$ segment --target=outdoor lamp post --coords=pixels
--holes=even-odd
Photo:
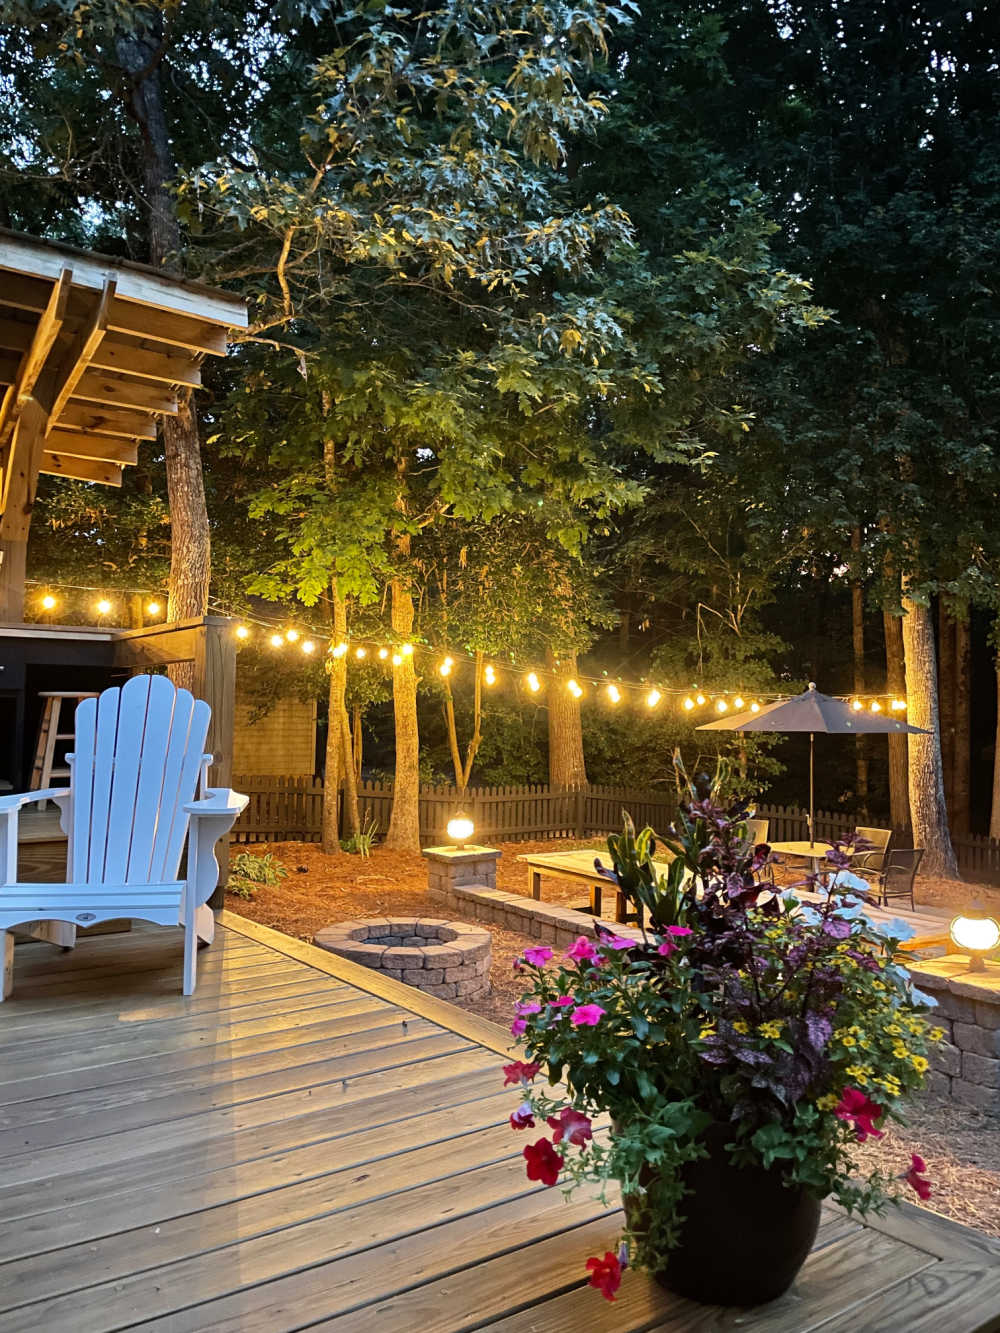
[[[473,821],[465,813],[461,812],[449,819],[447,826],[447,836],[455,841],[457,847],[460,851],[472,837],[475,831]]]
[[[969,971],[986,971],[984,956],[996,948],[1000,940],[1000,924],[994,919],[978,912],[971,915],[960,914],[951,921],[949,931],[950,936],[955,945],[969,956]]]

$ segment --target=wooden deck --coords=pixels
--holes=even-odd
[[[838,1333],[964,1333],[1000,1329],[1000,1246],[914,1207],[867,1228],[827,1207],[815,1250],[793,1291],[773,1305],[748,1312],[707,1309],[673,1299],[641,1275],[628,1274],[613,1305],[583,1285],[585,1258],[610,1246],[620,1223],[616,1211],[584,1196],[567,1205],[559,1192],[529,1185],[520,1155],[524,1140],[506,1124],[514,1097],[500,1088],[505,1032],[458,1009],[225,913],[217,944],[201,955],[198,993],[180,997],[181,932],[135,931],[84,940],[71,955],[37,942],[17,946],[14,995],[0,1010],[0,1332],[103,1333],[123,1329],[177,1333],[207,1329],[262,1333],[309,1328],[344,1333],[454,1333],[486,1327],[508,1333],[698,1333],[726,1329]]]

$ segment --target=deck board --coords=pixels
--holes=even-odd
[[[509,1038],[486,1020],[226,913],[215,945],[201,955],[198,991],[181,997],[179,933],[144,930],[86,939],[70,955],[38,942],[17,946],[14,996],[0,1008],[0,1332],[103,1333],[129,1329],[160,1333],[283,1333],[306,1328],[347,1333],[448,1333],[491,1327],[499,1333],[629,1333],[765,1328],[769,1332],[983,1333],[1000,1329],[1000,1245],[913,1207],[867,1226],[826,1205],[816,1246],[791,1293],[756,1311],[726,1311],[680,1302],[643,1275],[627,1273],[618,1300],[609,1304],[584,1285],[584,1260],[614,1243],[621,1220],[616,1208],[582,1192],[571,1201],[527,1181],[498,1071]]]

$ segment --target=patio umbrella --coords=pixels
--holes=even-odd
[[[814,842],[814,737],[816,733],[833,734],[885,734],[894,733],[927,734],[926,730],[886,714],[854,709],[844,700],[821,694],[811,682],[808,689],[800,695],[763,706],[756,712],[746,711],[701,725],[698,730],[726,730],[779,733],[808,732],[810,737],[809,782],[809,842]]]

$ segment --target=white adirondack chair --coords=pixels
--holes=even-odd
[[[203,754],[211,708],[164,677],[142,675],[81,703],[75,713],[75,752],[68,756],[70,786],[0,797],[0,1001],[11,992],[13,967],[13,927],[30,923],[32,933],[72,948],[77,926],[117,919],[137,919],[184,928],[183,993],[195,991],[197,940],[212,942],[215,921],[207,902],[219,880],[214,848],[247,804],[247,797],[226,789],[208,789],[204,783],[212,756]],[[61,826],[68,839],[66,884],[17,883],[17,836],[19,811],[25,804],[48,799],[61,808]],[[186,878],[177,878],[186,840]]]

